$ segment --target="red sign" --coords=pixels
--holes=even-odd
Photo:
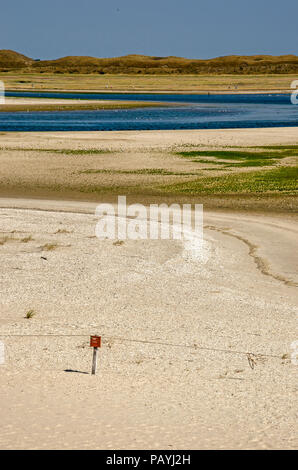
[[[99,347],[100,349],[101,345],[101,336],[100,336],[94,335],[96,336],[91,336],[90,339],[90,346],[93,347],[97,347],[95,348]]]

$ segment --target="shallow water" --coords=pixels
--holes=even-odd
[[[162,107],[112,110],[89,111],[43,112],[24,112],[0,113],[0,131],[77,131],[116,130],[148,130],[171,129],[207,129],[273,127],[289,127],[298,126],[298,106],[291,104],[289,94],[244,94],[206,95],[184,94],[116,93],[46,93],[24,92],[7,92],[5,96],[84,99],[132,100],[161,102]],[[177,106],[166,107],[162,106],[166,102],[177,103]]]

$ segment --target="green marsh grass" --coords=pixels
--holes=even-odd
[[[33,152],[38,152],[53,153],[58,154],[75,156],[94,155],[99,155],[104,154],[115,153],[115,152],[109,149],[93,149],[95,148],[87,149],[61,149],[39,148],[23,148],[15,147],[17,148],[7,147],[1,147],[0,151],[10,151]]]
[[[283,192],[282,193],[298,194],[298,166],[294,167],[281,167],[270,170],[245,173],[241,173],[217,176],[205,177],[190,181],[181,183],[165,185],[158,188],[165,193],[185,193],[191,195],[201,194],[254,193]]]
[[[30,319],[34,317],[36,314],[36,312],[32,309],[31,309],[27,311],[25,315],[26,320],[27,319]]]
[[[134,175],[152,175],[175,176],[194,176],[198,175],[198,172],[179,172],[156,168],[144,168],[146,169],[126,170],[101,169],[93,169],[85,170],[78,173],[83,174],[113,174]]]
[[[198,163],[221,165],[225,165],[226,168],[271,166],[277,163],[284,158],[289,157],[293,157],[298,155],[298,146],[291,146],[282,148],[271,146],[269,147],[254,147],[254,149],[260,149],[264,151],[230,150],[196,150],[175,152],[179,157],[190,159],[191,162]],[[206,157],[213,158],[207,161]],[[205,159],[199,158],[201,157],[205,157]]]

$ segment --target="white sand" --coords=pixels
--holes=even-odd
[[[205,214],[205,247],[208,260],[201,264],[179,241],[127,241],[121,246],[94,238],[96,219],[92,203],[0,199],[1,235],[9,237],[0,248],[0,338],[6,345],[6,363],[0,367],[1,432],[0,449],[122,449],[188,449],[230,448],[239,449],[294,448],[298,445],[295,395],[297,367],[290,362],[291,343],[298,338],[297,325],[297,220],[292,216],[276,216],[211,213]],[[102,334],[103,340],[97,376],[90,376],[91,351],[88,345],[89,334]],[[25,312],[32,308],[38,313],[31,320],[24,319]],[[59,245],[52,252],[40,248],[49,243]],[[253,353],[254,369],[249,366],[247,352]],[[88,373],[65,372],[66,368]],[[22,239],[29,236],[33,238],[25,243]]]
[[[13,97],[5,97],[5,104],[14,105],[46,105],[50,104],[55,105],[70,104],[94,104],[94,100],[67,99],[58,98],[60,99],[52,98],[33,98]],[[101,103],[106,103],[106,100],[95,101]]]

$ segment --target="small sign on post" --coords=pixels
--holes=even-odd
[[[93,351],[92,370],[92,375],[94,375],[96,374],[97,362],[97,356],[98,348],[102,347],[101,346],[101,336],[100,336],[95,335],[90,337],[90,347],[94,347]]]

